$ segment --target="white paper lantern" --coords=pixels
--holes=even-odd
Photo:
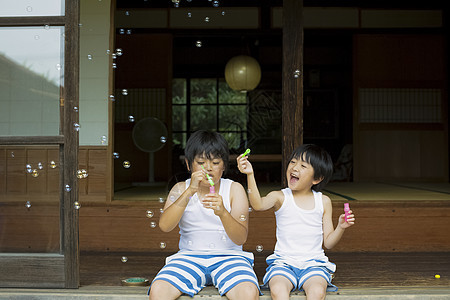
[[[231,89],[243,92],[250,91],[257,87],[261,79],[261,69],[259,64],[257,60],[252,57],[244,55],[240,55],[232,58],[228,61],[225,67],[225,79]]]

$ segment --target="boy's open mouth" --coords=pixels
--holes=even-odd
[[[295,174],[290,174],[290,183],[296,183],[299,179]]]

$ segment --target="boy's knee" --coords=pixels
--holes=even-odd
[[[315,286],[311,286],[306,292],[305,290],[308,299],[321,300],[325,299],[326,295],[326,289],[323,289],[322,286],[316,285]]]

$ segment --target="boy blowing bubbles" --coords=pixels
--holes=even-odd
[[[159,222],[160,229],[164,232],[169,232],[178,226],[180,230],[179,252],[166,258],[166,264],[155,277],[148,292],[150,300],[177,299],[180,295],[185,294],[192,297],[207,285],[214,285],[219,291],[220,295],[225,296],[229,299],[258,299],[260,294],[258,281],[253,269],[254,258],[252,253],[243,251],[241,246],[246,242],[248,231],[248,201],[245,190],[241,184],[222,177],[227,168],[229,152],[226,140],[219,133],[201,130],[192,134],[188,140],[185,149],[186,164],[192,176],[185,181],[177,183],[170,191],[161,216]],[[214,185],[214,191],[209,188]]]
[[[256,183],[253,168],[247,156],[238,156],[237,161],[240,172],[247,175],[248,193],[251,206],[258,211],[274,208],[277,227],[276,232],[277,240],[274,253],[267,258],[268,267],[262,283],[269,286],[272,299],[289,299],[290,292],[296,290],[304,290],[308,300],[315,299],[325,299],[327,287],[331,290],[338,290],[331,282],[332,276],[336,269],[336,265],[330,262],[324,252],[322,245],[329,249],[333,248],[340,240],[345,230],[355,224],[355,218],[351,210],[346,222],[343,214],[339,215],[338,225],[334,228],[332,220],[332,206],[330,198],[320,192],[332,176],[333,164],[330,156],[324,149],[312,144],[305,144],[294,150],[289,161],[286,172],[288,187],[284,189],[270,192],[267,196],[261,197]]]

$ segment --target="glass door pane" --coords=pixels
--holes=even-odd
[[[6,17],[29,16],[60,16],[64,15],[65,0],[48,0],[44,1],[40,0],[0,0],[0,17]]]
[[[0,82],[0,136],[50,136],[59,135],[60,113],[60,100],[62,91],[64,27],[60,26],[42,26],[38,27],[20,27],[16,28],[6,27],[0,28]]]

